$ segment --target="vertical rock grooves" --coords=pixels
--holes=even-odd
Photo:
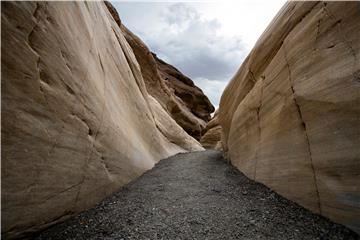
[[[168,112],[161,109],[158,101],[149,94],[140,70],[142,66],[137,60],[122,31],[111,15],[103,2],[6,2],[2,2],[1,15],[1,66],[2,124],[1,128],[2,192],[2,237],[7,239],[24,237],[93,206],[108,195],[154,166],[159,160],[181,152],[203,150],[200,144],[182,129]]]
[[[103,87],[104,91],[103,92],[103,96],[102,111],[100,116],[100,120],[93,137],[93,139],[91,134],[89,137],[92,138],[91,140],[90,151],[89,156],[84,162],[82,169],[83,175],[81,180],[79,184],[79,188],[75,198],[73,208],[75,208],[79,198],[82,189],[82,185],[85,181],[87,177],[88,165],[93,155],[93,152],[96,151],[96,141],[101,128],[103,123],[104,115],[106,104],[106,82],[104,78],[103,83]],[[106,167],[105,170],[109,170]],[[76,211],[75,209],[73,210]]]
[[[341,29],[341,19],[337,19],[333,13],[327,8],[327,3],[322,1],[323,7],[326,13],[331,19],[335,21],[335,25],[339,28],[337,28],[339,32],[339,37],[340,37],[342,42],[346,45],[349,51],[354,58],[354,60],[355,62],[357,58],[355,50],[353,48],[349,42],[347,41],[346,36]]]
[[[126,49],[125,45],[124,47],[122,41],[120,41],[120,38],[114,28],[112,28],[112,30],[123,53],[125,57],[126,61],[126,62],[128,65],[131,73],[136,82],[143,97],[146,101],[147,106],[148,105],[152,119],[153,120],[155,119],[154,114],[147,100],[148,92],[145,85],[144,80],[141,75],[140,73],[140,69],[137,68],[131,60],[130,55],[129,57],[128,49]],[[107,3],[106,6],[109,7],[107,6],[111,3]]]
[[[138,78],[139,76],[137,69],[136,70],[134,64],[130,61],[130,57],[128,56],[127,49],[126,49],[123,47],[118,35],[114,29],[112,27],[112,30],[116,38],[120,48],[121,48],[126,59],[126,61],[128,65],[130,70],[133,77],[137,82],[137,84],[139,87],[139,89],[145,99],[145,97],[147,93],[148,92],[144,92],[145,88],[145,87],[142,80],[141,82]]]
[[[318,186],[318,182],[316,174],[316,170],[313,162],[313,158],[311,148],[309,137],[307,131],[306,125],[300,106],[297,101],[296,96],[296,94],[294,88],[294,84],[292,79],[292,75],[290,67],[287,56],[286,47],[284,42],[283,44],[283,53],[287,70],[288,72],[288,76],[290,87],[292,94],[293,101],[298,113],[299,119],[301,122],[302,127],[304,132],[305,139],[307,146],[308,154],[312,171],[313,178],[315,186],[316,193],[318,205],[318,209],[320,214],[322,213],[321,210],[321,200]]]
[[[290,199],[337,222],[344,224],[360,233],[360,210],[358,206],[360,184],[359,145],[359,78],[360,66],[359,61],[360,43],[359,39],[360,25],[359,4],[355,2],[287,2],[262,35],[224,91],[221,98],[218,117],[222,130],[222,143],[226,156],[230,157],[231,163],[250,177],[254,178]],[[257,87],[261,76],[265,76],[262,94]],[[254,113],[260,95],[262,95],[261,107]],[[257,154],[253,162],[255,151],[259,150],[261,144],[261,154]],[[257,136],[261,130],[261,141]]]
[[[254,86],[254,84],[249,88],[244,87],[233,92],[229,89],[237,87],[252,83],[263,73],[265,68],[270,64],[273,59],[278,53],[282,46],[284,40],[294,28],[295,28],[318,6],[319,2],[303,2],[298,6],[287,3],[280,11],[265,30],[264,32],[240,67],[238,71],[225,89],[220,102],[220,113],[221,111],[221,105],[228,102],[232,104],[232,109],[223,114],[219,114],[219,118],[226,124],[222,126],[223,128],[223,140],[226,145],[229,130],[226,126],[231,124],[233,114],[238,105],[249,93]],[[285,21],[282,26],[282,28],[274,28],[274,25],[281,21]],[[247,71],[250,77],[248,78],[244,71]],[[230,101],[232,97],[236,97],[234,101]],[[263,59],[260,65],[258,59]],[[237,95],[242,97],[240,98],[235,96]],[[281,19],[282,17],[287,19]]]
[[[261,131],[261,122],[260,113],[262,105],[263,97],[263,88],[264,90],[263,82],[264,78],[262,77],[259,84],[261,84],[260,99],[259,105],[257,109],[256,110],[257,117],[258,133],[259,137],[257,149],[256,149],[254,173],[254,180],[256,180],[256,175],[258,160],[258,156],[261,151]]]
[[[85,159],[82,169],[83,174],[76,197],[75,196],[74,206],[73,204],[74,210],[72,211],[76,211],[77,203],[84,183],[87,177],[88,173],[89,162],[91,161],[94,152],[95,150],[98,154],[99,152],[96,148],[96,144],[97,138],[102,127],[104,119],[106,104],[107,87],[106,82],[106,78],[104,78],[102,82],[103,84],[103,97],[101,111],[100,116],[100,120],[98,126],[95,131],[93,136],[89,135],[91,141],[89,157]],[[98,57],[101,70],[102,70],[103,74],[105,74],[104,69],[104,67],[101,61],[99,51],[96,47],[96,53]],[[96,27],[100,27],[102,26],[98,26],[98,21],[95,21],[94,25],[95,29]],[[105,170],[108,174],[108,170],[105,166]],[[101,156],[101,160],[105,160],[102,158]],[[111,183],[111,179],[109,179],[110,181]],[[104,161],[101,162],[104,163]]]

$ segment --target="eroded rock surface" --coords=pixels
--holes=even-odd
[[[145,82],[140,67],[143,62],[138,62],[122,31],[111,15],[103,2],[2,2],[1,86],[2,90],[2,190],[2,235],[7,238],[18,237],[63,220],[73,214],[90,207],[123,185],[154,166],[157,161],[179,152],[203,149],[199,143],[182,129],[162,107],[162,101],[148,93],[152,91]]]
[[[219,123],[218,118],[218,109],[214,114],[213,118],[208,123],[202,133],[202,138],[201,136],[200,142],[204,148],[209,149],[211,149],[222,150],[221,137],[222,129]]]
[[[360,188],[360,93],[359,89],[360,69],[360,25],[359,2],[290,2],[285,5],[260,38],[253,49],[223,93],[220,105],[219,120],[223,130],[223,143],[227,155],[233,164],[249,177],[265,184],[281,194],[315,212],[319,213],[360,232],[360,210],[359,206]]]
[[[210,121],[211,117],[210,115],[215,109],[201,89],[196,86],[192,80],[184,75],[177,69],[171,65],[158,58],[156,54],[152,53],[156,61],[160,75],[164,79],[166,84],[171,90],[179,100],[180,104],[185,105],[190,112],[198,118],[206,122]]]
[[[123,24],[119,23],[119,25],[127,41],[131,47],[140,65],[141,71],[148,93],[156,99],[160,104],[181,127],[189,134],[198,140],[200,140],[202,130],[206,127],[206,123],[211,119],[210,115],[215,109],[201,89],[196,86],[191,79],[187,77],[174,67],[158,58],[156,54],[152,53],[142,40],[126,28]],[[113,15],[115,19],[119,19],[117,12],[111,5],[110,3],[106,3],[110,11]]]

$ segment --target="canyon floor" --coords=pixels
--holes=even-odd
[[[252,181],[229,164],[224,161],[220,152],[208,150],[208,151],[179,154],[159,162],[154,168],[143,175],[100,203],[95,207],[67,221],[49,228],[34,239],[357,239],[360,237],[343,226],[336,224],[321,216],[314,214],[294,203],[280,196],[263,185]]]

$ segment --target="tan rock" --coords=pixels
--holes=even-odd
[[[102,2],[2,2],[1,16],[2,20],[1,70],[2,78],[2,153],[2,233],[5,238],[18,237],[30,232],[36,231],[66,218],[93,205],[120,187],[152,167],[156,162],[173,154],[189,150],[203,150],[200,144],[186,133],[160,106],[160,102],[149,95],[138,63],[132,49],[124,38],[123,33]]]
[[[223,130],[222,140],[227,156],[233,164],[249,177],[265,184],[286,197],[315,212],[319,213],[360,233],[360,210],[359,206],[360,186],[360,93],[359,89],[360,69],[360,17],[357,2],[287,2],[260,38],[253,49],[223,93],[220,105],[219,120]]]
[[[215,109],[207,97],[202,91],[201,89],[197,87],[191,79],[184,75],[177,69],[171,65],[158,58],[156,54],[152,53],[156,61],[158,69],[160,76],[164,79],[166,84],[180,101],[179,102],[187,107],[188,111],[197,117],[201,119],[206,122],[210,121],[211,117],[210,115]]]
[[[218,120],[218,109],[214,114],[213,118],[208,123],[203,131],[202,136],[200,140],[200,142],[204,148],[209,149],[222,150],[221,137],[222,130]]]
[[[110,13],[120,28],[122,24],[121,21],[121,20],[117,11],[113,5],[109,2],[108,1],[104,1],[105,4]]]

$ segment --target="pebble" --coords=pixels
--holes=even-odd
[[[201,239],[272,239],[276,240],[299,239],[359,239],[359,235],[341,225],[332,222],[325,218],[315,214],[280,196],[263,185],[249,179],[236,169],[224,161],[220,152],[208,151],[179,154],[159,162],[154,168],[121,189],[95,207],[84,212],[64,222],[54,226],[37,235],[34,239],[41,240],[45,239],[60,240],[72,239],[81,240],[110,239],[154,239]],[[164,214],[164,209],[172,209],[168,214]]]

